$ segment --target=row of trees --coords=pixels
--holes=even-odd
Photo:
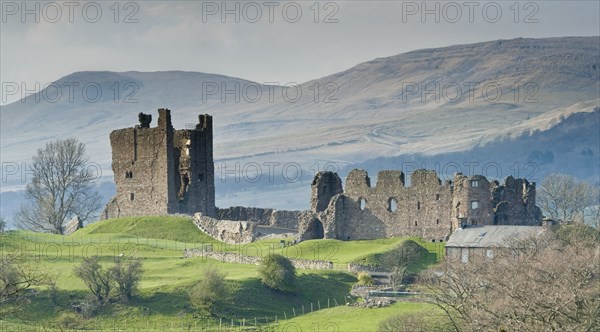
[[[582,181],[578,181],[575,177],[564,174],[550,174],[543,180],[536,202],[546,216],[554,220],[570,223],[586,223],[586,215],[589,219],[589,223],[600,229],[600,186]]]

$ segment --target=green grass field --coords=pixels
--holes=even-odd
[[[440,314],[432,305],[423,303],[399,302],[388,307],[371,309],[367,309],[349,306],[340,306],[333,308],[317,311],[303,315],[276,324],[276,331],[342,331],[351,332],[376,331],[380,322],[389,317],[399,312],[419,314],[425,313],[429,315],[436,314]]]
[[[42,287],[37,290],[37,296],[19,312],[0,319],[0,331],[24,330],[59,330],[68,328],[110,330],[186,330],[215,329],[245,324],[248,329],[255,324],[278,329],[287,321],[302,325],[304,330],[309,330],[311,320],[315,322],[338,321],[344,326],[356,325],[352,321],[372,321],[373,313],[379,319],[399,310],[419,310],[421,304],[400,304],[384,309],[360,309],[334,305],[343,305],[351,287],[356,281],[354,276],[343,271],[299,270],[295,294],[285,294],[274,292],[262,285],[258,277],[257,266],[219,262],[201,257],[186,259],[182,257],[183,249],[212,245],[214,250],[233,251],[249,255],[264,256],[271,252],[281,253],[292,258],[331,260],[341,265],[367,258],[390,250],[406,240],[401,238],[360,241],[315,240],[284,248],[279,248],[279,240],[262,241],[242,246],[225,245],[200,232],[188,217],[146,217],[142,218],[124,218],[98,222],[82,229],[70,236],[34,233],[26,231],[15,231],[0,236],[0,248],[2,255],[17,255],[20,263],[57,275],[57,290],[54,306],[49,291]],[[84,257],[100,256],[103,266],[108,266],[120,255],[142,258],[144,272],[139,294],[127,304],[116,303],[102,309],[98,315],[86,320],[73,312],[72,306],[87,296],[89,292],[83,282],[73,274],[74,267],[80,264]],[[227,286],[231,294],[212,317],[201,316],[190,304],[186,291],[199,280],[203,269],[208,266],[216,266],[226,274]],[[432,258],[441,254],[437,247],[421,242]],[[428,259],[423,266],[436,262]],[[369,323],[367,331],[377,326]],[[310,313],[311,304],[315,312]]]

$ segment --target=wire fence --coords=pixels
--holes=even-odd
[[[327,297],[326,301],[311,302],[297,307],[292,306],[283,310],[281,315],[265,316],[259,316],[252,318],[237,318],[233,317],[213,318],[183,318],[171,321],[151,322],[151,320],[131,322],[124,321],[102,322],[85,321],[80,323],[76,322],[21,324],[0,320],[0,332],[41,331],[164,331],[279,331],[299,331],[299,324],[289,321],[289,319],[320,310],[345,305],[345,301]]]
[[[17,233],[16,236],[21,239],[33,242],[42,243],[65,244],[63,245],[78,244],[82,245],[87,244],[101,244],[124,243],[130,244],[145,245],[157,248],[163,249],[182,250],[207,245],[211,245],[211,243],[193,243],[183,242],[165,239],[137,237],[131,236],[116,236],[109,234],[89,235],[82,237],[51,236],[44,234],[32,233],[34,234],[24,233]]]

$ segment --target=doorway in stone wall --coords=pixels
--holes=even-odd
[[[324,229],[322,224],[320,220],[316,218],[313,218],[309,223],[307,230],[308,238],[313,239],[323,239],[324,237]]]

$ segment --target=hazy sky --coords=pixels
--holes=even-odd
[[[223,74],[260,82],[299,83],[347,69],[361,62],[418,49],[517,37],[581,36],[600,35],[600,1],[520,1],[515,6],[515,1],[459,1],[455,2],[439,1],[294,1],[226,1],[120,1],[73,1],[63,2],[7,1],[1,0],[0,79],[2,83],[2,104],[17,100],[30,90],[41,87],[75,71],[96,70],[125,71],[133,70],[142,71],[182,70]],[[17,83],[23,91],[7,93],[6,88],[11,83]]]

